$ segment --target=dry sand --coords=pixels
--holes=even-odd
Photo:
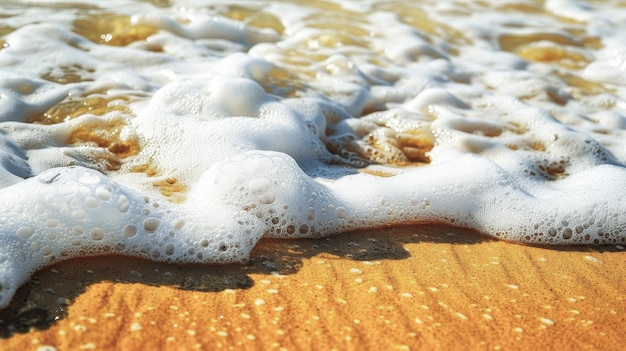
[[[247,266],[176,266],[120,257],[74,260],[41,270],[18,294],[12,305],[0,313],[0,349],[5,350],[155,350],[227,349],[246,350],[286,350],[533,349],[620,349],[626,343],[626,254],[621,246],[564,248],[538,248],[497,241],[455,229],[436,227],[419,227],[348,234],[326,239],[289,241],[263,240],[255,250],[252,261]]]

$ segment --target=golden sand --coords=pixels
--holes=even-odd
[[[0,312],[1,350],[8,350],[68,350],[193,350],[235,349],[240,350],[331,350],[528,349],[620,349],[626,341],[625,328],[626,255],[621,247],[538,248],[497,241],[455,229],[436,226],[354,233],[325,239],[288,241],[263,240],[254,251],[250,264],[243,266],[177,266],[121,257],[94,258],[69,261],[40,271],[18,294],[9,308]]]

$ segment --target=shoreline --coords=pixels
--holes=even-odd
[[[626,342],[623,332],[626,322],[620,311],[626,310],[626,268],[622,246],[538,247],[508,243],[456,228],[433,226],[422,226],[351,233],[326,238],[289,240],[264,239],[255,247],[248,265],[211,266],[166,264],[125,257],[100,257],[70,260],[42,269],[19,291],[10,307],[0,312],[1,348],[29,350],[51,345],[47,350],[156,348],[161,349],[340,349],[526,349],[530,348],[617,349]],[[9,336],[7,321],[17,321],[22,329]]]

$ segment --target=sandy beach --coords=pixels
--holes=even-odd
[[[0,343],[0,350],[150,350],[620,350],[626,343],[626,12],[623,1],[526,0],[522,1],[292,1],[78,0],[16,1],[0,4],[0,307]]]
[[[122,257],[116,259],[94,258],[64,262],[38,272],[2,315],[0,348],[7,350],[76,350],[149,349],[186,350],[193,349],[298,350],[533,349],[577,349],[616,350],[624,344],[626,269],[621,246],[543,248],[511,244],[452,228],[420,227],[356,233],[323,239],[287,241],[264,240],[255,248],[251,262],[242,266],[176,266]]]

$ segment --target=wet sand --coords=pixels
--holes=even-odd
[[[438,227],[419,227],[356,233],[318,240],[264,240],[255,248],[251,262],[244,266],[176,266],[122,257],[81,259],[58,264],[40,271],[18,294],[10,307],[0,312],[0,350],[122,350],[141,349],[186,350],[194,349],[279,350],[314,350],[545,349],[619,349],[625,344],[626,310],[626,255],[622,246],[544,248],[524,246],[493,240],[457,229]]]

